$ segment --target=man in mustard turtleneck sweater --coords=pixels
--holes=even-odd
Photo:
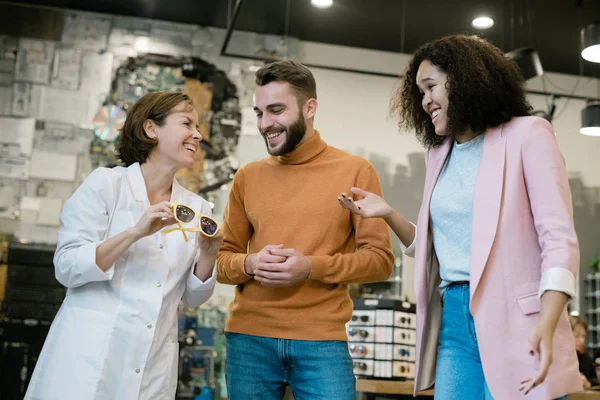
[[[379,180],[374,167],[367,161],[327,145],[312,125],[317,108],[316,82],[309,68],[292,61],[280,61],[262,67],[257,73],[254,101],[258,128],[265,141],[270,157],[247,165],[239,170],[235,176],[224,215],[224,241],[217,258],[218,282],[236,285],[235,298],[231,304],[226,329],[227,351],[227,385],[229,400],[281,400],[287,385],[291,387],[297,400],[309,399],[348,400],[355,398],[355,383],[352,362],[348,352],[345,325],[351,317],[353,304],[348,292],[348,284],[384,281],[391,275],[394,260],[389,231],[383,219],[362,219],[339,206],[336,196],[354,186],[382,195]]]

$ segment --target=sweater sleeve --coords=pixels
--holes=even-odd
[[[356,246],[356,252],[345,254],[339,253],[332,255],[309,256],[312,266],[309,279],[321,281],[325,283],[345,284],[350,283],[367,283],[387,280],[393,271],[394,257],[392,250],[390,232],[384,220],[380,218],[371,218],[365,219],[353,214],[352,221]],[[382,191],[379,179],[373,166],[369,165],[358,174],[355,186],[382,196]]]
[[[247,217],[244,204],[244,180],[243,169],[240,169],[235,175],[227,204],[224,211],[223,220],[223,226],[224,240],[217,256],[217,281],[220,283],[236,285],[249,281],[254,278],[245,273],[244,264],[247,253],[248,243],[253,232],[253,228]]]

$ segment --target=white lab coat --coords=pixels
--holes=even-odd
[[[208,300],[214,291],[215,273],[205,283],[192,274],[199,255],[196,233],[187,233],[189,241],[185,242],[180,231],[164,234],[160,231],[135,243],[104,273],[95,263],[95,249],[107,237],[111,237],[136,224],[149,204],[146,188],[139,163],[128,167],[100,168],[92,172],[66,203],[60,217],[62,226],[58,234],[57,249],[54,258],[56,278],[68,288],[66,297],[52,325],[25,396],[25,400],[95,400],[174,399],[177,382],[178,353],[177,332],[177,308],[181,299],[192,308]],[[174,180],[171,201],[183,203],[206,215],[211,215],[211,209],[204,199],[186,190]],[[115,214],[108,228],[111,213]]]

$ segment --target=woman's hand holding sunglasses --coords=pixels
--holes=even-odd
[[[175,219],[174,219],[170,204],[167,200],[162,202],[158,203],[151,206],[145,210],[141,218],[135,226],[131,229],[135,236],[139,239],[153,234],[167,226],[175,223]]]
[[[201,281],[205,282],[213,275],[213,271],[215,267],[215,264],[218,251],[223,241],[224,237],[223,230],[217,227],[217,230],[210,235],[201,234],[197,235],[197,239],[200,252],[200,257],[197,262],[194,273]]]
[[[208,236],[202,234],[198,235],[198,241],[199,247],[203,255],[209,255],[215,257],[224,239],[224,235],[222,229],[219,228],[213,236]]]
[[[173,228],[165,229],[162,233],[167,234],[176,231],[181,231],[184,239],[187,243],[188,239],[186,232],[199,232],[208,237],[209,238],[216,236],[219,230],[219,225],[214,219],[206,215],[201,214],[188,206],[178,203],[171,203],[170,206],[171,212],[177,226]],[[197,221],[197,226],[189,225],[196,221]]]

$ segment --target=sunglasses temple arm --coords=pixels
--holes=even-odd
[[[181,223],[177,222],[179,223],[177,223],[183,235],[186,242],[188,241],[188,239],[187,235],[184,230],[185,229],[181,224]]]
[[[175,228],[171,228],[163,230],[162,232],[166,234],[174,231],[197,232],[202,232],[202,229],[200,228],[196,228],[180,227],[182,228],[177,227]]]
[[[163,230],[163,234],[167,234],[172,232],[175,231],[181,231],[184,237],[184,240],[187,242],[189,240],[185,232],[185,230],[191,230],[188,228],[184,228],[180,226],[176,228],[171,228]]]

